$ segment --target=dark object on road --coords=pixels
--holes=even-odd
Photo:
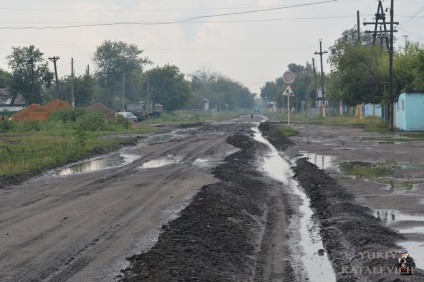
[[[401,275],[412,275],[416,265],[412,257],[407,253],[403,253],[399,259],[398,260],[398,264],[399,270]]]

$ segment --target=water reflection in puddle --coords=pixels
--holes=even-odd
[[[293,193],[301,198],[302,202],[299,207],[299,211],[301,212],[300,225],[300,232],[301,238],[299,244],[303,250],[301,260],[308,274],[310,281],[336,281],[334,271],[330,263],[326,252],[319,252],[324,249],[321,237],[320,237],[318,228],[312,218],[313,212],[310,207],[310,201],[306,194],[302,191],[297,182],[293,179],[290,164],[279,155],[277,150],[264,138],[259,134],[258,130],[254,127],[255,135],[255,139],[268,145],[271,149],[271,153],[269,153],[263,165],[264,171],[270,175],[271,177],[284,184],[286,189],[291,189]]]
[[[336,157],[332,156],[319,155],[314,153],[312,153],[305,151],[300,151],[299,153],[303,156],[301,157],[307,158],[311,163],[316,165],[317,167],[321,169],[332,168],[336,167]]]
[[[154,159],[144,163],[139,167],[143,169],[157,168],[173,164],[178,163],[178,162],[179,161],[166,158],[162,158],[158,159]]]
[[[139,155],[128,154],[120,153],[116,153],[107,156],[78,163],[72,165],[64,169],[54,173],[54,175],[66,176],[81,173],[91,172],[105,169],[114,167],[118,167],[126,165],[131,163],[138,159],[142,157]]]
[[[391,223],[399,221],[423,221],[424,223],[424,216],[409,215],[401,213],[397,210],[375,210],[374,212],[374,216],[380,219],[384,222],[387,223]]]
[[[395,223],[408,222],[408,225],[420,225],[406,228],[394,228],[402,234],[424,234],[424,216],[418,215],[410,215],[402,213],[397,210],[374,210],[374,216],[382,220],[387,225],[392,227],[396,226]],[[399,241],[397,244],[408,251],[414,259],[416,263],[422,267],[424,263],[424,242],[410,241]]]

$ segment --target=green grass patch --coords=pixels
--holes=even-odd
[[[350,162],[343,162],[339,164],[342,171],[347,174],[355,176],[361,178],[369,179],[371,180],[380,177],[385,177],[393,175],[394,169],[398,167],[397,163],[392,161],[387,161],[383,163],[372,163],[357,161]]]
[[[298,135],[300,133],[297,130],[289,126],[281,126],[280,128],[279,126],[275,132],[280,133],[287,137],[294,136]]]

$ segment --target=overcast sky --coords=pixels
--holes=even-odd
[[[58,66],[59,78],[71,73],[71,58],[73,58],[76,75],[84,74],[88,64],[91,72],[95,67],[91,59],[96,48],[105,40],[120,41],[135,44],[144,51],[143,55],[153,61],[153,66],[175,65],[185,74],[190,74],[200,69],[209,69],[214,72],[219,72],[249,88],[253,92],[258,93],[265,82],[274,80],[286,71],[288,64],[293,63],[304,65],[314,58],[319,70],[319,56],[313,54],[319,50],[319,40],[322,39],[323,49],[328,49],[344,30],[356,27],[356,13],[360,11],[361,29],[372,29],[371,25],[364,28],[362,21],[372,22],[378,6],[378,0],[115,0],[1,0],[0,5],[0,68],[8,69],[6,56],[12,53],[12,47],[21,47],[34,45],[44,53],[44,57],[59,56]],[[399,22],[397,37],[397,44],[404,45],[406,35],[408,40],[424,43],[424,0],[394,0],[395,21]],[[324,54],[324,71],[330,71],[329,67]],[[385,9],[390,7],[390,0],[386,0],[382,2]],[[388,11],[386,21],[390,20]]]

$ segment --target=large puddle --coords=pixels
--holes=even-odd
[[[258,141],[266,144],[271,148],[271,152],[267,156],[263,165],[264,171],[270,175],[271,177],[284,184],[283,188],[290,190],[302,200],[299,209],[301,214],[300,219],[300,239],[299,244],[302,249],[301,261],[302,261],[304,268],[307,272],[310,281],[336,281],[335,274],[326,252],[321,252],[324,248],[319,232],[319,228],[312,218],[313,212],[310,207],[310,200],[298,184],[293,178],[293,173],[290,167],[290,163],[281,157],[278,152],[259,132],[256,128],[252,128],[256,133],[254,138]]]
[[[404,235],[424,235],[424,216],[420,215],[408,214],[402,213],[397,210],[374,210],[374,216],[380,219],[388,226],[397,230]],[[422,269],[424,264],[424,242],[422,241],[406,240],[408,241],[400,241],[396,243],[409,252],[414,259],[417,265],[417,267]],[[406,224],[407,227],[395,227],[395,224]]]
[[[110,168],[123,166],[131,163],[138,159],[142,158],[140,155],[128,154],[121,152],[94,159],[91,159],[87,161],[76,163],[65,168],[52,174],[56,175],[65,176],[81,173],[91,172]]]

